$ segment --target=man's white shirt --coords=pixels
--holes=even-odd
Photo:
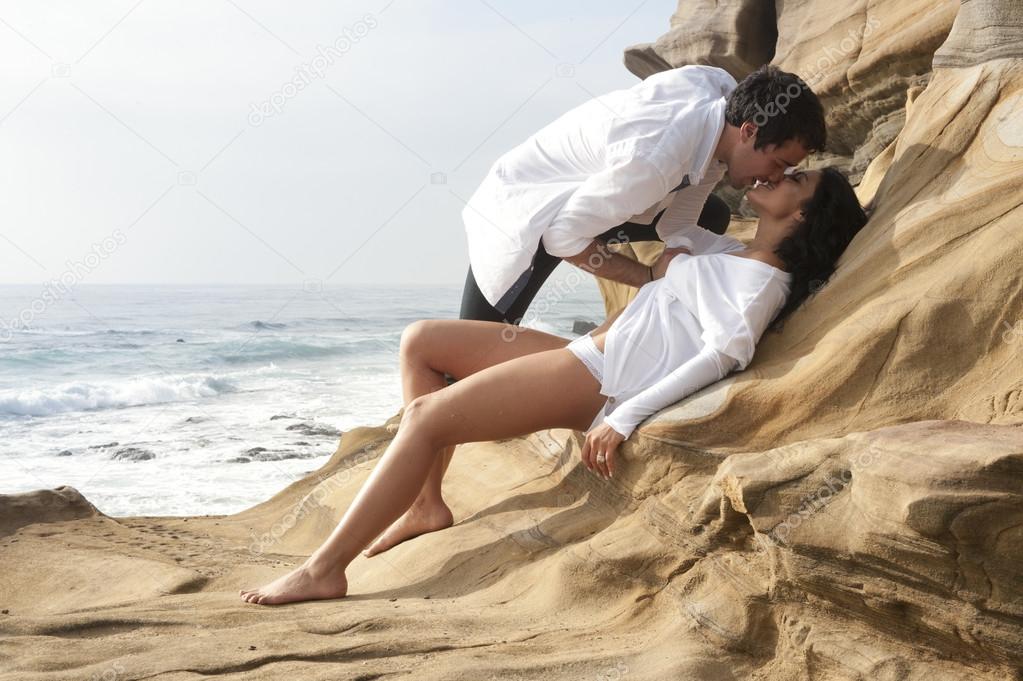
[[[654,74],[632,87],[607,93],[567,112],[497,159],[462,211],[472,272],[485,298],[494,306],[530,266],[541,239],[546,252],[564,258],[582,252],[595,237],[624,222],[650,223],[657,214],[665,210],[655,229],[667,246],[688,245],[680,233],[695,225],[710,192],[724,174],[725,165],[711,158],[723,131],[726,100],[737,83],[725,70],[708,66],[686,66]]]

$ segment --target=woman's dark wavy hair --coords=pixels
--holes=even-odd
[[[782,240],[774,252],[785,262],[785,270],[792,274],[789,297],[768,328],[773,331],[780,331],[784,320],[810,296],[823,288],[835,270],[835,264],[853,238],[866,223],[868,218],[846,176],[834,167],[819,168],[821,175],[814,195],[803,204],[803,217],[789,236]]]

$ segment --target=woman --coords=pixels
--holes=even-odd
[[[834,168],[789,173],[777,186],[763,183],[746,194],[759,219],[756,235],[749,245],[695,226],[686,231],[694,255],[678,254],[658,262],[656,278],[642,287],[625,309],[585,336],[572,341],[535,330],[516,328],[507,336],[508,324],[475,320],[424,320],[411,324],[403,333],[400,354],[405,407],[397,434],[329,538],[300,567],[260,588],[239,591],[244,601],[266,605],[345,596],[345,568],[380,532],[385,532],[365,555],[373,555],[405,539],[451,525],[453,516],[441,497],[441,481],[455,444],[503,439],[552,428],[587,430],[582,456],[585,466],[606,478],[614,474],[616,448],[644,418],[751,361],[756,342],[773,319],[773,328],[833,274],[835,262],[867,218],[846,178]],[[444,372],[460,380],[447,386]]]

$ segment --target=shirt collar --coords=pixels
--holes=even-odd
[[[713,151],[717,146],[724,131],[725,120],[724,115],[726,100],[723,96],[711,106],[708,114],[711,118],[711,122],[715,126],[713,134],[704,136],[701,142],[697,156],[697,162],[691,175],[696,174],[695,178],[691,177],[691,183],[695,184],[701,181],[706,174],[713,158]],[[721,162],[717,161],[715,167],[726,165]]]

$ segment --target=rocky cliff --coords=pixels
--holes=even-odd
[[[259,506],[229,517],[108,519],[69,488],[0,499],[0,679],[192,679],[217,674],[239,678],[595,679],[1023,680],[1023,190],[1023,8],[1018,1],[822,3],[818,0],[729,3],[681,0],[668,36],[626,52],[626,61],[638,74],[685,63],[717,63],[738,74],[768,59],[804,74],[825,54],[835,61],[818,80],[836,133],[824,161],[860,168],[860,198],[875,205],[870,222],[845,253],[831,282],[794,314],[781,333],[765,335],[750,366],[649,419],[623,447],[620,471],[611,482],[598,479],[579,464],[580,433],[555,429],[512,440],[459,446],[444,485],[457,525],[350,566],[348,598],[266,609],[239,602],[238,584],[260,583],[302,560],[334,526],[390,440],[397,422],[345,433],[331,462]],[[609,312],[621,307],[634,292],[601,282]],[[748,238],[753,224],[737,220],[732,233]],[[634,254],[648,260],[657,251],[643,244]]]

